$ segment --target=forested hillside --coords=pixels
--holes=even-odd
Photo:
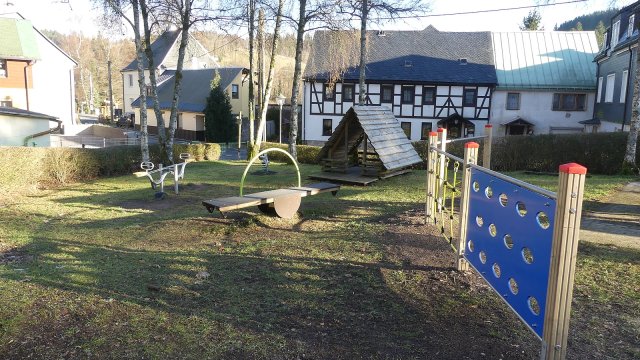
[[[557,25],[556,30],[565,31],[573,30],[577,30],[578,24],[579,22],[581,25],[583,30],[595,30],[601,20],[605,27],[609,26],[610,19],[619,9],[612,8],[607,10],[601,11],[597,11],[592,13],[579,16],[573,19]]]

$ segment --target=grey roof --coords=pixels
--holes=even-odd
[[[384,106],[362,106],[356,105],[349,109],[333,133],[319,153],[318,157],[323,158],[327,156],[329,150],[336,141],[343,141],[343,130],[349,121],[357,121],[368,138],[374,150],[378,155],[385,169],[390,170],[401,169],[423,161],[418,154],[402,128],[390,109]]]
[[[151,48],[153,53],[153,58],[155,66],[160,66],[161,63],[167,55],[173,46],[181,32],[181,30],[175,30],[171,31],[166,31],[160,36],[151,44]],[[128,65],[121,70],[124,71],[136,70],[138,62],[136,58]],[[142,58],[144,66],[144,70],[148,68],[148,61],[144,55]]]
[[[57,117],[52,116],[40,113],[22,109],[11,107],[0,107],[0,115],[9,115],[23,117],[53,121],[59,121]]]
[[[195,112],[203,112],[206,105],[206,100],[210,93],[211,89],[211,82],[217,70],[221,78],[220,84],[224,90],[231,84],[238,74],[248,70],[241,67],[230,67],[228,68],[183,70],[182,75],[181,90],[177,107],[178,111]],[[173,91],[175,84],[175,72],[172,72],[170,78],[158,85],[158,96],[161,109],[170,109],[173,95]],[[132,104],[133,107],[139,107],[140,102],[138,97]],[[147,106],[152,107],[152,100],[147,96]]]
[[[495,84],[496,80],[491,45],[491,37],[489,32],[442,32],[430,26],[420,31],[368,31],[368,55],[366,71],[367,80],[382,81],[423,82],[463,84]],[[329,50],[335,42],[335,38],[341,35],[334,31],[317,31],[314,36],[313,47],[305,71],[305,79],[326,80],[328,77],[329,65],[336,57]],[[344,81],[356,81],[359,76],[357,59],[352,59],[353,65],[343,76]],[[466,64],[461,64],[460,59],[466,59]],[[355,43],[351,46],[359,46]]]
[[[519,31],[517,32],[496,32],[492,33],[493,46],[498,84],[498,90],[505,89],[567,89],[596,90],[596,66],[593,62],[593,57],[599,51],[594,31],[555,31],[551,32],[533,31]]]

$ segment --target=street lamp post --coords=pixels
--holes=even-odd
[[[284,103],[285,99],[285,97],[281,94],[276,97],[277,104],[279,105],[279,143],[282,143],[282,107]]]

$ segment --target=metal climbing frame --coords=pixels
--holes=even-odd
[[[464,159],[446,153],[446,129],[430,134],[425,208],[427,221],[435,223],[457,254],[458,270],[467,270],[470,264],[525,324],[542,340],[541,359],[565,359],[574,279],[583,192],[586,168],[574,163],[561,165],[557,194],[477,165],[479,144],[473,142],[465,143]],[[455,201],[459,203],[456,212]]]

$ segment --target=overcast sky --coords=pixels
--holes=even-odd
[[[65,33],[76,32],[81,32],[87,35],[95,35],[100,31],[113,34],[117,33],[117,27],[112,26],[107,30],[97,20],[99,11],[93,8],[93,0],[0,0],[0,13],[4,13],[9,11],[18,12],[31,21],[39,29],[50,29]],[[430,24],[443,31],[516,31],[530,9],[513,10],[463,15],[435,16],[398,22],[385,25],[383,29],[390,30],[394,29],[411,30],[423,29]],[[475,0],[431,0],[431,15],[518,7],[534,5],[541,3],[560,3],[572,0],[487,0],[483,1]],[[539,8],[542,18],[543,27],[547,30],[552,30],[555,25],[593,11],[606,9],[612,0],[589,0],[584,2],[544,7]],[[633,2],[633,0],[617,0],[617,6],[623,6]],[[380,26],[372,25],[371,29],[380,29]],[[6,3],[14,3],[8,7]]]

